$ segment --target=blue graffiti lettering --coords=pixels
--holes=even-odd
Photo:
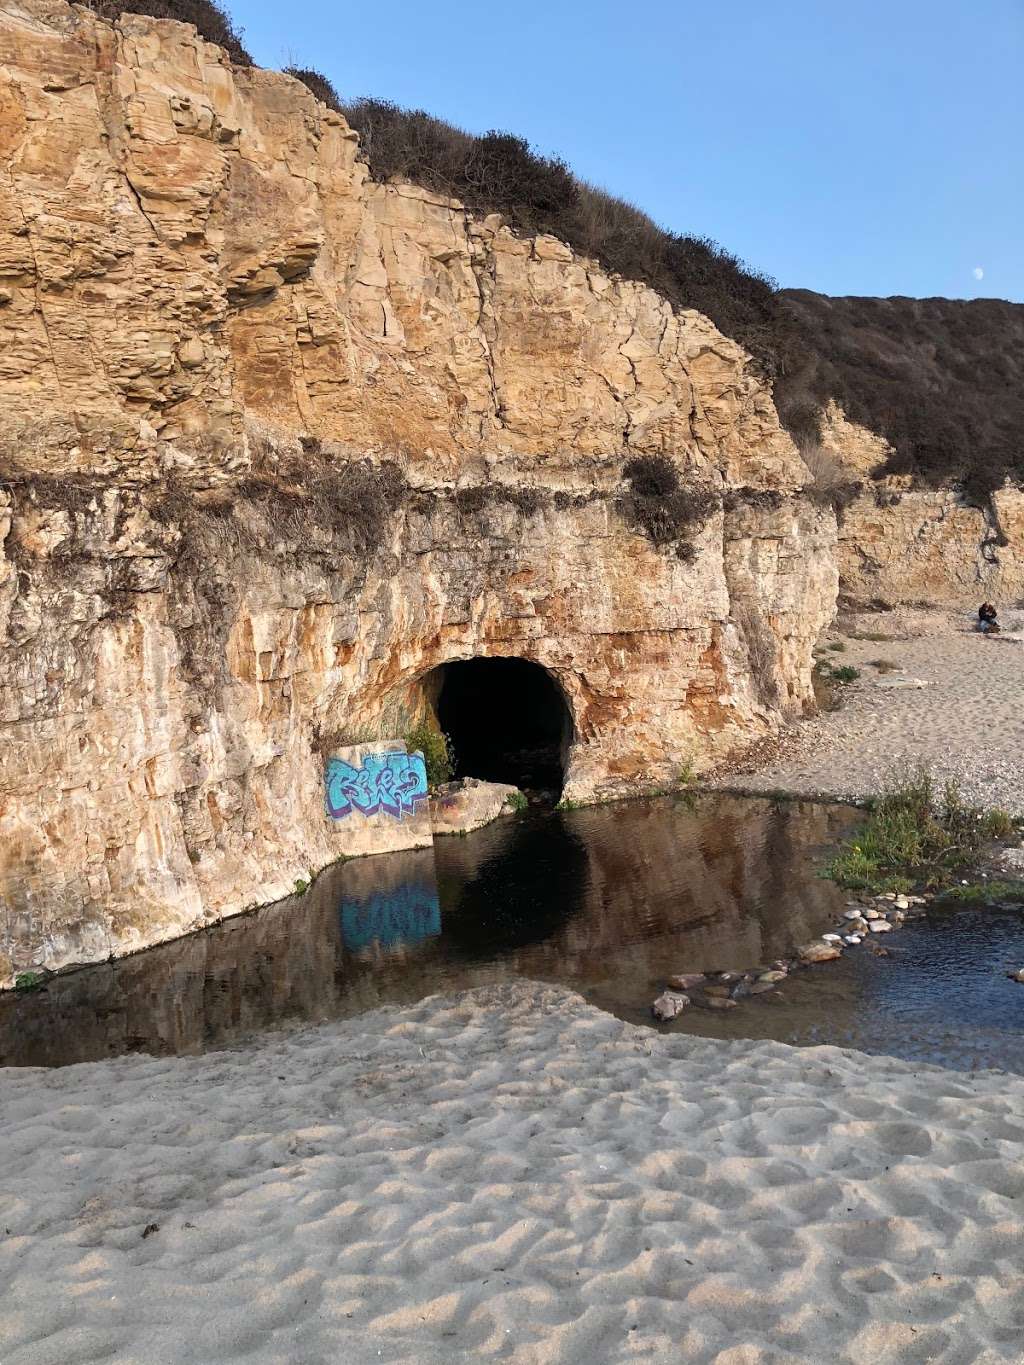
[[[436,889],[421,882],[408,882],[390,891],[376,893],[364,898],[343,898],[340,908],[340,924],[342,940],[347,949],[358,951],[375,942],[385,948],[416,944],[441,933],[441,913]]]
[[[396,819],[413,812],[417,804],[427,798],[427,778],[422,754],[393,751],[366,755],[358,769],[338,758],[329,759],[326,769],[326,801],[328,814],[337,820],[357,811],[367,817],[383,812]]]

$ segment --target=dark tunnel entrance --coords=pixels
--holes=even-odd
[[[520,658],[496,657],[454,661],[437,668],[434,679],[437,719],[453,750],[455,776],[515,784],[533,798],[557,800],[563,787],[565,763],[572,738],[572,720],[561,688],[551,675],[538,664]]]

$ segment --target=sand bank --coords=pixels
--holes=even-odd
[[[1024,1080],[987,1072],[973,1077],[850,1052],[662,1035],[617,1021],[563,990],[523,982],[263,1038],[238,1051],[167,1060],[133,1057],[53,1071],[0,1072],[0,1359],[7,1365],[84,1362],[317,1362],[584,1361],[815,1362],[1020,1361],[1024,1356]]]
[[[939,781],[956,779],[966,799],[979,805],[1000,806],[1015,815],[1024,815],[1024,639],[1020,638],[1021,613],[1007,612],[1003,618],[1014,633],[992,638],[975,633],[970,616],[903,610],[899,612],[864,614],[827,633],[821,657],[834,667],[849,665],[860,671],[859,679],[841,691],[842,707],[792,724],[766,757],[758,755],[712,784],[757,791],[779,789],[809,797],[867,798],[904,773],[926,765]],[[843,646],[834,653],[827,644]]]

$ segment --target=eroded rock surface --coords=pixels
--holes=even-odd
[[[114,26],[58,0],[8,0],[0,19],[0,462],[0,893],[4,898],[0,984],[17,969],[118,955],[283,893],[334,856],[323,798],[323,758],[334,744],[402,730],[431,705],[424,678],[445,661],[481,655],[519,655],[543,665],[559,682],[573,717],[565,793],[576,800],[663,785],[750,742],[811,702],[810,647],[835,604],[834,516],[800,494],[808,474],[744,352],[696,312],[676,312],[650,289],[614,278],[551,238],[528,239],[413,186],[369,182],[354,133],[297,82],[276,72],[237,68],[186,25],[126,15]],[[658,546],[622,512],[623,467],[634,456],[668,456],[683,483],[708,490],[711,510],[678,540]]]

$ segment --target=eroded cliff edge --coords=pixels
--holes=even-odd
[[[370,182],[351,129],[286,75],[232,65],[187,26],[126,15],[114,26],[60,0],[7,1],[0,13],[0,404],[0,725],[0,889],[4,902],[0,985],[17,970],[119,955],[282,893],[338,853],[323,811],[322,756],[338,738],[394,730],[430,706],[430,671],[452,658],[511,654],[539,662],[560,682],[573,719],[565,793],[580,799],[664,785],[688,762],[707,767],[810,703],[811,645],[836,605],[835,516],[801,492],[809,475],[744,352],[697,312],[676,312],[652,290],[608,275],[552,238],[527,239],[412,186]],[[704,509],[675,534],[630,517],[624,469],[634,457],[667,458]]]

